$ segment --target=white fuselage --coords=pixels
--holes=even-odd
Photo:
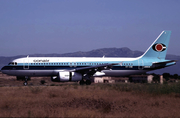
[[[54,76],[58,74],[58,72],[63,71],[74,70],[72,69],[79,68],[93,66],[104,64],[118,63],[118,65],[113,66],[113,68],[109,70],[103,70],[100,72],[105,73],[104,76],[125,76],[131,74],[135,74],[144,73],[148,71],[151,65],[146,65],[145,67],[145,64],[142,59],[139,58],[141,57],[135,58],[115,58],[101,57],[103,58],[95,57],[27,57],[25,58],[21,58],[13,60],[7,67],[9,67],[9,69],[2,69],[3,72],[10,75],[21,76]],[[97,76],[99,75],[94,74]]]

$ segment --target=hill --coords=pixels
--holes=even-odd
[[[76,52],[60,54],[52,53],[54,54],[32,54],[28,56],[32,57],[103,57],[101,56],[110,57],[137,57],[143,54],[145,52],[137,51],[133,51],[126,47],[122,47],[124,48],[105,48],[93,50],[85,52],[80,51]],[[176,65],[166,68],[153,71],[149,72],[152,73],[161,74],[166,72],[172,74],[180,74],[180,68],[179,70],[180,64],[180,63],[177,63]],[[19,56],[6,57],[0,56],[0,68],[1,68],[5,65],[6,65],[11,61],[14,59],[22,57],[26,57],[28,55],[17,55]],[[166,58],[172,60],[180,60],[180,56],[172,55],[168,54]]]

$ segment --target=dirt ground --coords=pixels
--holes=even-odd
[[[52,82],[50,77],[31,77],[31,78],[28,82],[28,86],[57,86],[67,84],[77,84],[77,82]],[[18,82],[15,76],[9,76],[5,74],[2,74],[0,71],[0,86],[23,86],[24,81],[22,80],[18,80]],[[41,82],[41,80],[44,80],[45,82],[43,85]]]
[[[102,84],[93,84],[89,86],[81,86],[76,83],[55,83],[50,81],[50,78],[32,78],[29,82],[28,86],[23,86],[23,81],[17,81],[15,77],[6,75],[0,74],[0,117],[180,117],[180,97],[172,94],[164,95],[153,95],[146,93],[138,93],[134,91],[119,91],[115,89],[102,87]],[[41,80],[45,80],[46,82],[43,86],[40,82]],[[108,84],[105,85],[109,86]]]

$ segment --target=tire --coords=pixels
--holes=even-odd
[[[78,83],[81,85],[85,85],[83,84],[85,83],[84,80],[82,80]]]
[[[26,82],[24,82],[23,85],[26,86],[29,84]]]
[[[90,80],[86,80],[86,85],[90,85],[91,83],[91,81]]]

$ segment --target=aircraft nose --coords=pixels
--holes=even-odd
[[[4,68],[3,66],[1,69],[1,72],[3,72]]]
[[[5,74],[6,74],[7,70],[5,65],[4,67],[1,68],[1,72]]]
[[[5,70],[5,67],[7,66],[5,66],[1,68],[1,70]]]

